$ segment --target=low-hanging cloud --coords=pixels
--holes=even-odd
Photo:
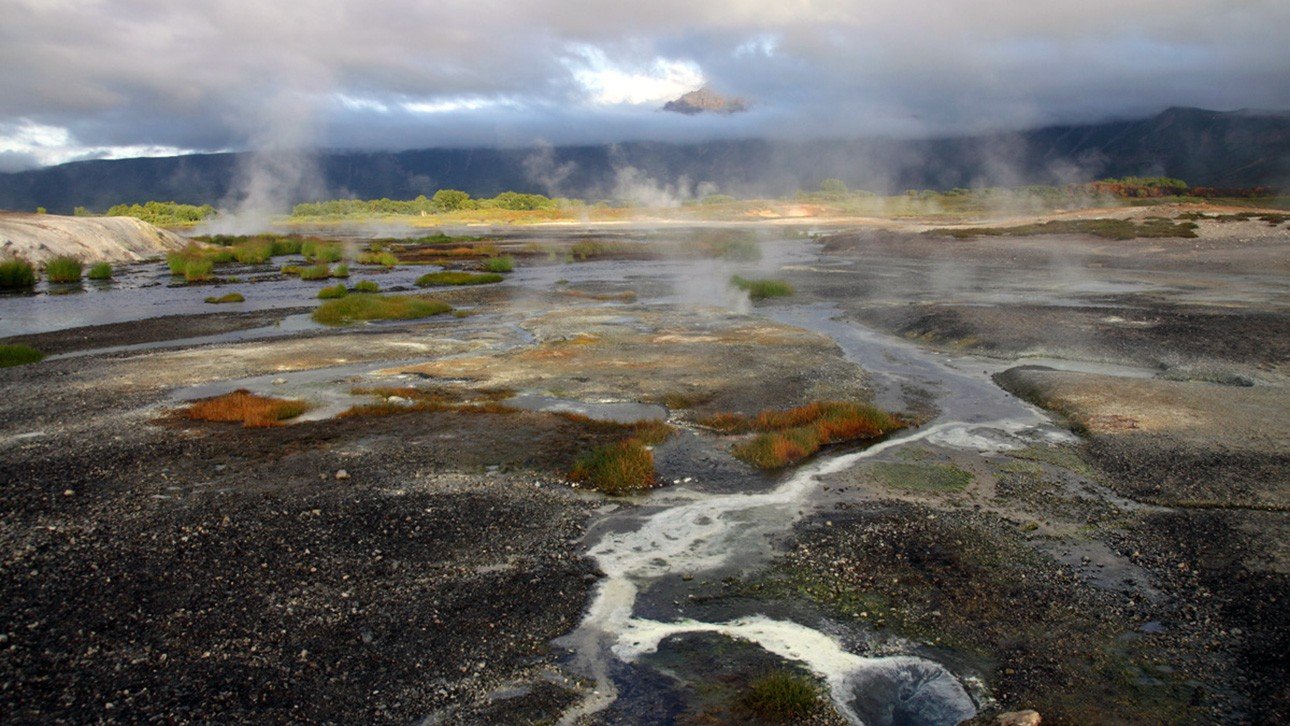
[[[305,4],[274,4],[240,0],[176,3],[159,0],[12,0],[0,5],[0,127],[64,129],[67,153],[0,142],[7,166],[76,155],[108,156],[120,149],[251,149],[257,131],[247,127],[286,92],[310,98],[312,132],[303,143],[336,148],[403,148],[438,146],[598,143],[637,139],[690,140],[721,137],[914,136],[981,131],[1151,113],[1167,106],[1290,108],[1290,50],[1280,36],[1290,24],[1290,3],[1271,1],[1158,0],[1045,3],[872,0],[717,0],[701,3],[661,0],[648,5],[546,0],[519,3],[473,0],[363,2],[334,0]],[[657,112],[666,95],[698,82],[756,102],[751,112],[730,117],[688,117]]]

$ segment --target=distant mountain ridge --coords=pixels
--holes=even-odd
[[[443,188],[461,189],[479,197],[508,190],[593,199],[623,197],[630,186],[642,184],[696,189],[703,181],[725,194],[778,196],[816,187],[823,178],[841,178],[852,188],[890,194],[908,189],[1057,184],[1131,175],[1172,176],[1196,186],[1290,188],[1290,113],[1251,111],[1221,112],[1175,107],[1146,119],[1063,126],[978,136],[920,140],[883,139],[790,141],[740,140],[687,143],[644,142],[537,149],[426,149],[395,152],[319,151],[316,161],[319,188],[329,197],[410,199]],[[78,205],[101,211],[116,203],[158,200],[220,204],[235,192],[239,168],[250,156],[242,152],[171,157],[89,161],[0,175],[0,209],[34,210],[38,205],[65,214]]]

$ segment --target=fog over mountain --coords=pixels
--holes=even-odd
[[[409,198],[451,187],[485,197],[507,189],[586,198],[682,198],[716,192],[744,195],[781,195],[816,187],[823,178],[840,177],[853,188],[888,194],[911,188],[941,188],[1082,182],[1107,176],[1166,175],[1183,178],[1193,185],[1229,187],[1266,186],[1285,188],[1290,180],[1290,114],[1221,113],[1191,109],[1173,109],[1143,120],[1048,128],[1026,132],[926,140],[777,141],[745,140],[680,143],[657,142],[557,147],[430,149],[399,152],[330,152],[308,158],[308,176],[275,198],[280,211],[293,202],[334,197]],[[246,170],[265,166],[265,156],[242,153],[80,162],[0,176],[0,208],[32,209],[39,205],[62,213],[82,205],[101,211],[113,204],[153,199],[218,204],[245,197]],[[289,171],[299,156],[285,153],[277,166]]]
[[[0,170],[13,171],[82,159],[170,155],[193,152],[319,148],[370,150],[591,145],[633,141],[695,142],[733,139],[930,138],[1145,117],[1172,106],[1290,109],[1290,47],[1282,38],[1290,22],[1290,4],[1273,0],[1044,3],[865,0],[659,2],[627,5],[591,2],[445,0],[441,2],[326,0],[305,7],[238,0],[178,4],[153,0],[10,0],[0,5]],[[660,111],[662,104],[706,85],[749,103],[747,113],[686,115]]]

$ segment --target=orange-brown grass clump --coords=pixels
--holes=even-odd
[[[223,395],[194,402],[186,411],[188,418],[194,420],[229,422],[242,422],[245,427],[253,428],[277,426],[283,421],[299,416],[310,408],[306,402],[292,399],[283,399],[257,395],[243,388]]]
[[[700,423],[727,434],[761,432],[754,439],[734,446],[733,452],[736,457],[759,468],[777,468],[798,462],[814,454],[824,445],[877,437],[902,427],[903,423],[893,415],[871,406],[851,402],[824,401],[782,411],[768,410],[751,417],[727,413],[720,413],[701,419]]]
[[[624,439],[594,449],[577,460],[569,476],[572,481],[587,485],[603,493],[616,496],[651,489],[656,483],[651,447],[663,444],[674,432],[674,428],[662,420],[649,420],[628,424],[595,420],[576,413],[558,413],[562,417],[589,427],[622,431],[628,435]]]
[[[584,483],[605,494],[620,495],[652,488],[656,481],[652,451],[636,439],[630,438],[596,448],[578,459],[569,476],[575,482]]]

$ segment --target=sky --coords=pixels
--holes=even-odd
[[[618,141],[955,135],[1152,115],[1170,106],[1290,110],[1290,3],[1285,0],[957,0],[653,0],[649,3],[578,0],[277,0],[0,0],[0,172],[86,159],[170,155],[200,151],[302,148],[373,149],[597,143]],[[665,102],[704,85],[749,103],[745,114],[688,116],[659,110]]]

